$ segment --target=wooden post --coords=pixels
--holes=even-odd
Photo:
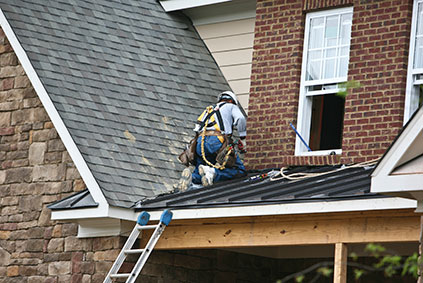
[[[334,270],[334,283],[346,283],[347,281],[347,245],[344,243],[336,243],[335,246]]]

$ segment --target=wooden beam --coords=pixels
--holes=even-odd
[[[335,246],[334,268],[334,283],[346,283],[347,281],[347,245],[343,243],[336,243]]]
[[[420,217],[413,213],[380,213],[367,215],[360,212],[358,213],[338,214],[322,216],[307,215],[303,217],[295,216],[251,217],[239,219],[235,218],[197,221],[176,221],[168,226],[157,244],[156,248],[163,249],[225,248],[244,247],[322,244],[382,242],[418,242],[420,237]]]

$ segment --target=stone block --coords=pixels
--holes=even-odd
[[[79,239],[75,237],[77,236],[70,236],[65,238],[65,250],[66,252],[71,251],[87,251],[91,250],[91,243],[90,239]]]
[[[17,215],[13,215],[9,216],[8,221],[11,222],[22,222],[23,220],[23,215],[21,214],[15,214]]]
[[[37,274],[37,268],[38,267],[34,266],[21,265],[19,268],[19,275],[27,277],[28,276],[32,276]]]
[[[31,86],[31,84],[27,76],[18,76],[16,77],[15,78],[15,88],[25,88]]]
[[[0,90],[5,91],[5,90],[9,90],[14,88],[14,84],[15,80],[14,78],[5,78],[0,81]]]
[[[9,112],[0,112],[0,127],[6,127],[10,126],[11,118],[11,113]],[[1,108],[1,103],[0,106]]]
[[[82,276],[83,278],[82,274],[72,274],[71,279],[72,280],[69,282],[73,283],[80,283],[82,280]]]
[[[0,248],[0,261],[3,266],[5,266],[9,265],[11,256],[9,252],[8,252],[4,249],[1,247]]]
[[[53,227],[52,236],[53,237],[62,237],[62,226],[63,225],[60,224],[56,225]]]
[[[5,135],[6,136],[9,136],[14,135],[15,131],[15,128],[13,127],[4,127],[0,128],[0,136],[5,136],[2,138],[2,142],[11,142],[13,141],[13,137],[12,139],[6,139]]]
[[[43,163],[44,162],[44,158],[47,147],[47,144],[44,142],[34,142],[30,145],[29,150],[29,164],[32,165],[39,165]]]
[[[33,195],[29,196],[22,196],[19,202],[19,210],[22,212],[30,212],[41,211],[42,209],[42,197],[37,195],[31,196]]]
[[[6,180],[6,170],[0,170],[0,184],[4,184]]]
[[[109,250],[114,248],[114,244],[115,238],[113,237],[99,237],[93,239],[93,250],[96,251]]]
[[[71,277],[73,276],[69,275],[62,275],[58,276],[58,281],[56,282],[61,283],[67,283],[71,282]]]
[[[48,143],[48,150],[49,152],[60,151],[64,151],[65,149],[65,148],[61,140],[59,139],[55,139],[53,140],[49,140]]]
[[[62,238],[54,238],[50,240],[48,244],[47,251],[50,253],[58,252],[62,252],[64,249],[64,239]]]
[[[113,264],[113,262],[111,261],[97,261],[99,262],[95,262],[95,273],[103,273],[107,274]]]
[[[51,224],[50,222],[51,218],[51,211],[47,208],[45,206],[41,212],[40,216],[38,220],[38,225],[41,226],[47,226]]]
[[[71,263],[69,262],[51,262],[48,267],[49,276],[50,275],[63,275],[70,274],[71,270]]]
[[[64,164],[47,164],[45,165],[38,165],[34,167],[33,172],[33,181],[58,181],[63,180],[65,179],[66,169],[66,165]]]
[[[42,106],[40,99],[37,97],[33,98],[27,98],[23,100],[23,108],[34,108]]]
[[[22,69],[17,67],[19,66],[5,66],[0,69],[0,78],[6,78],[15,77],[19,75],[20,73],[20,69]]]
[[[81,283],[91,283],[91,276],[87,274],[84,274],[82,278]]]
[[[18,61],[17,57],[14,52],[9,52],[11,53],[4,53],[0,55],[0,66],[4,67],[5,66],[14,66],[18,65]]]
[[[0,229],[0,238],[1,240],[5,240],[9,239],[11,232],[12,231],[1,231]]]
[[[62,233],[64,237],[69,236],[74,236],[76,235],[78,231],[78,227],[77,224],[73,223],[64,223],[62,227]]]
[[[28,280],[27,283],[36,283],[45,282],[44,279],[45,281],[45,277],[41,276],[31,276],[27,278],[29,279]]]
[[[80,265],[81,273],[86,274],[94,274],[95,270],[95,263],[93,262],[81,262],[81,267]]]
[[[66,180],[71,180],[80,179],[81,177],[78,170],[74,167],[72,166],[68,166],[66,173]]]
[[[47,152],[44,157],[44,162],[47,163],[58,163],[62,162],[62,152]],[[68,175],[68,173],[65,174]],[[68,178],[67,176],[66,178]]]
[[[8,266],[7,269],[7,276],[10,277],[14,277],[19,275],[19,266]]]
[[[6,177],[4,183],[8,184],[13,183],[18,183],[27,182],[25,183],[31,182],[32,178],[32,168],[26,167],[22,167],[24,168],[15,168],[7,169],[6,172]]]
[[[25,244],[25,251],[32,252],[43,252],[44,240],[40,239],[29,239],[31,240],[27,240]]]
[[[117,257],[120,251],[118,250],[109,250],[107,251],[100,251],[94,252],[94,260],[97,261],[103,262],[106,261],[114,261]]]

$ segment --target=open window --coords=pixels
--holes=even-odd
[[[306,19],[304,46],[301,82],[297,130],[304,140],[297,136],[296,143],[296,155],[321,155],[334,153],[341,154],[345,97],[337,95],[343,84],[347,82],[353,7],[344,8],[308,13]]]
[[[405,103],[404,124],[410,119],[413,114],[423,103],[423,0],[414,0],[413,12],[410,39],[410,46],[408,70],[407,81],[406,98]]]

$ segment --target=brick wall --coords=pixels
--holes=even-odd
[[[377,158],[381,156],[401,129],[404,104],[412,5],[411,1],[349,0],[335,0],[325,1],[303,0],[292,1],[284,0],[257,0],[257,8],[248,122],[248,144],[249,152],[245,158],[248,169],[256,169],[294,165],[316,165],[346,163],[356,163]],[[343,137],[342,156],[326,156],[298,157],[294,156],[295,144],[295,134],[288,122],[297,123],[298,100],[299,94],[305,19],[305,12],[328,8],[348,6],[353,4],[354,10],[348,81],[355,80],[362,86],[353,90],[346,98]]]

